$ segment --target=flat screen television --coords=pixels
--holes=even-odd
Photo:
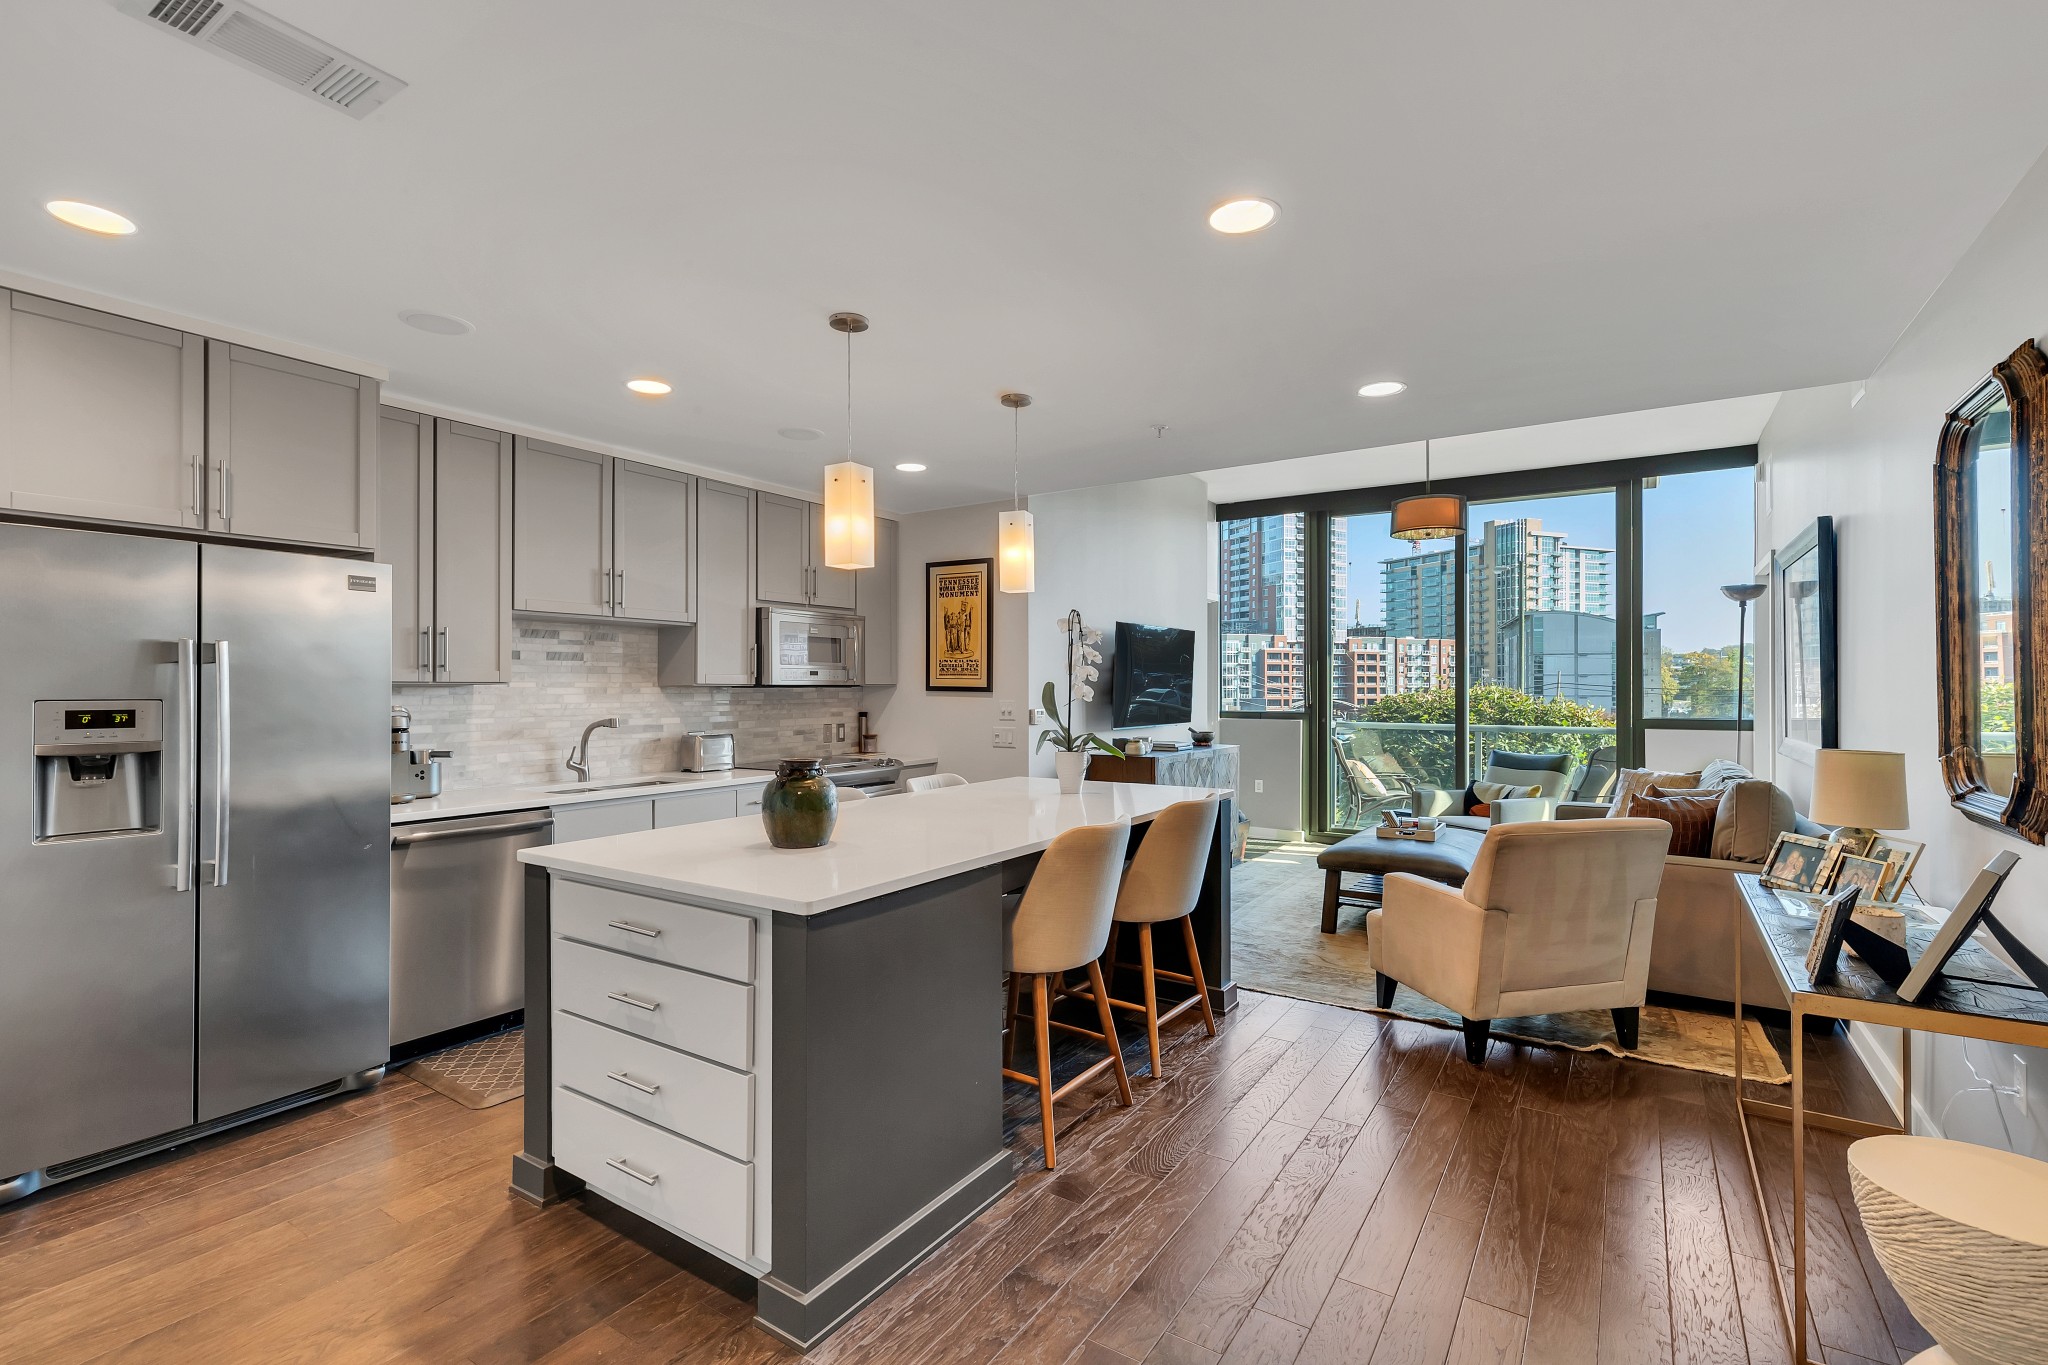
[[[1195,657],[1195,632],[1185,629],[1120,622],[1116,625],[1111,689],[1114,727],[1119,728],[1189,723],[1192,718]]]

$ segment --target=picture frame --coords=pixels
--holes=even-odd
[[[1779,835],[1765,863],[1761,878],[1763,885],[1775,889],[1812,894],[1826,886],[1835,861],[1841,854],[1839,847],[1826,839],[1792,833]]]
[[[1995,856],[1977,875],[1963,897],[1930,941],[1897,992],[1902,1001],[1913,1003],[1928,989],[1950,960],[1989,916],[1992,904],[2018,860],[2018,854],[2004,852]]]
[[[1772,597],[1777,631],[1776,670],[1778,752],[1810,762],[1815,750],[1838,747],[1836,616],[1837,553],[1832,517],[1820,516],[1773,557]]]
[[[987,558],[927,562],[927,615],[925,631],[925,691],[948,693],[988,693],[994,690],[991,624],[994,560]]]
[[[1891,870],[1889,864],[1884,860],[1845,852],[1836,858],[1829,890],[1836,893],[1852,887],[1858,891],[1860,902],[1866,906],[1875,905],[1880,891]]]
[[[1903,899],[1914,870],[1925,848],[1925,844],[1914,840],[1880,835],[1872,844],[1865,856],[1885,859],[1889,871],[1875,899],[1875,904],[1895,906]]]
[[[1840,951],[1860,893],[1860,887],[1850,886],[1825,897],[1818,908],[1813,939],[1805,963],[1808,978],[1813,985],[1825,985],[1836,977]]]

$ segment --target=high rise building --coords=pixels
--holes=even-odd
[[[1297,514],[1227,521],[1220,526],[1221,709],[1250,711],[1296,709],[1301,705],[1300,654],[1313,604],[1307,590],[1306,518]],[[1322,608],[1336,621],[1347,594],[1347,528],[1340,518],[1331,524],[1330,596]],[[1291,675],[1287,670],[1285,649],[1294,648]]]

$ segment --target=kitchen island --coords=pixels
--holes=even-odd
[[[1064,830],[1129,817],[1136,843],[1154,814],[1205,789],[1091,783],[1065,797],[1052,779],[1015,778],[844,805],[832,844],[819,850],[775,850],[756,819],[731,819],[526,850],[527,1075],[524,1150],[514,1161],[513,1189],[542,1203],[586,1187],[758,1277],[757,1322],[783,1339],[808,1348],[1006,1191],[1016,1178],[1003,1138],[1001,1065],[1003,896],[1026,885],[1038,855]],[[1218,832],[1193,924],[1216,1009],[1236,1003],[1229,959],[1229,841]],[[1218,813],[1222,832],[1235,820],[1227,798]]]

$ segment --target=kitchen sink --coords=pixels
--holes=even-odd
[[[660,785],[672,785],[678,780],[670,777],[656,777],[651,778],[604,783],[595,783],[556,787],[543,789],[549,794],[572,794],[629,789]]]

